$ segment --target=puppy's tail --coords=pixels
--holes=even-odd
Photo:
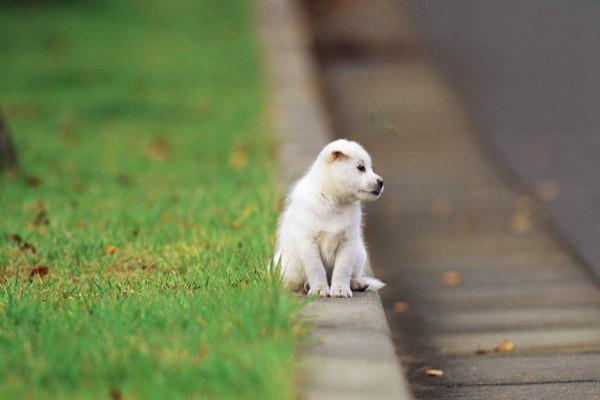
[[[386,284],[379,280],[371,276],[366,276],[366,275],[361,277],[361,281],[367,284],[368,284],[368,286],[367,290],[368,290],[376,291],[384,287]]]

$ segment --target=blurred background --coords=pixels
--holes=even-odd
[[[501,162],[524,181],[533,192],[538,193],[566,238],[570,240],[600,276],[600,201],[600,2],[594,0],[472,1],[467,0],[447,1],[430,0],[413,2],[414,22],[430,49],[432,56],[454,87],[459,90],[483,139]]]

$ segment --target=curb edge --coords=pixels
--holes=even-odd
[[[307,372],[300,384],[303,388],[301,397],[309,399],[363,398],[367,396],[382,399],[412,399],[408,384],[392,343],[390,331],[379,294],[375,292],[356,293],[352,299],[321,299],[307,304],[302,314],[313,322],[313,342],[304,348],[303,366]],[[280,185],[286,189],[312,162],[316,155],[333,137],[319,88],[316,67],[311,56],[309,35],[297,0],[258,0],[255,7],[268,91],[268,112],[270,121],[279,141]]]

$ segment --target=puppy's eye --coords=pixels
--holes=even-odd
[[[357,167],[357,171],[358,170],[361,172],[365,172],[366,170],[365,166],[361,164],[362,165],[358,165]]]

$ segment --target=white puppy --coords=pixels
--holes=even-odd
[[[311,295],[339,297],[352,297],[352,290],[378,289],[384,286],[382,282],[367,275],[370,271],[367,254],[362,235],[362,218],[361,201],[377,200],[383,192],[383,179],[373,171],[370,156],[361,145],[356,142],[340,139],[326,145],[303,178],[299,180],[288,195],[286,207],[280,219],[275,264],[280,266],[284,286],[299,292],[303,287]]]

